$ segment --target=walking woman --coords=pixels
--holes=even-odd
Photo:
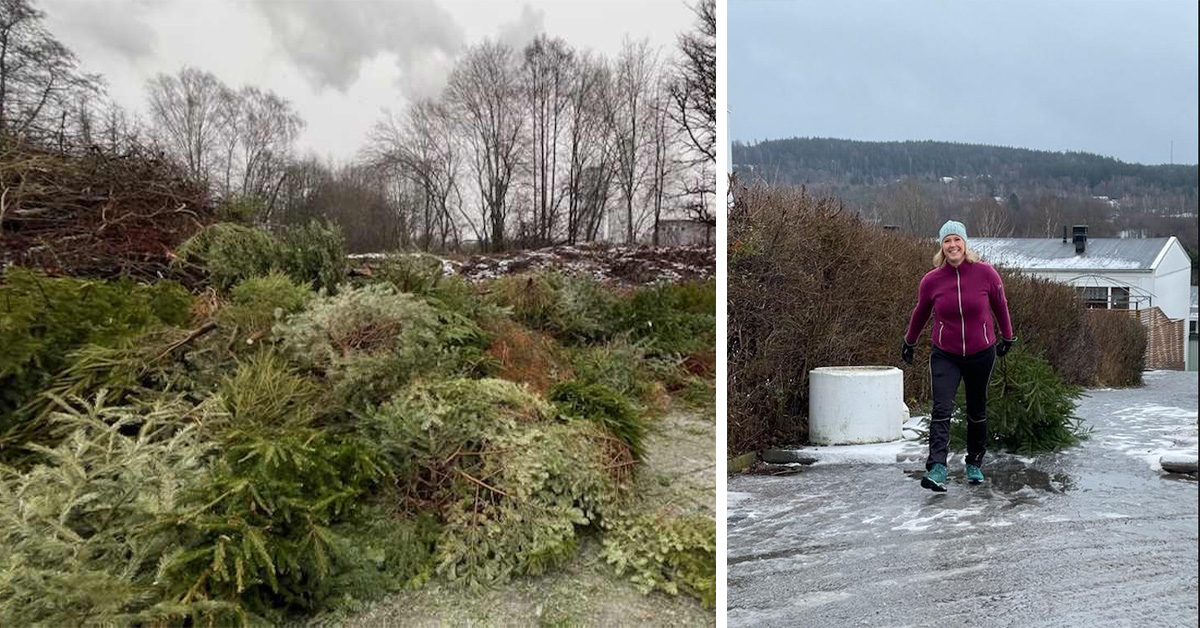
[[[932,313],[930,370],[933,402],[929,436],[929,453],[921,486],[941,493],[946,490],[950,422],[955,395],[960,382],[964,381],[968,417],[967,438],[966,477],[971,484],[979,484],[984,478],[981,469],[987,441],[986,402],[988,384],[996,357],[1005,355],[1015,341],[1001,278],[993,267],[981,261],[978,255],[969,249],[966,226],[956,221],[947,221],[939,231],[940,246],[933,259],[935,268],[924,276],[919,285],[918,298],[902,345],[902,359],[912,366],[915,345]],[[999,340],[994,329],[999,325]]]

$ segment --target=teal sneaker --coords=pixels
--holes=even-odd
[[[921,486],[936,492],[946,492],[946,488],[947,470],[946,466],[936,462],[931,469],[924,475],[921,481]]]
[[[967,479],[970,484],[979,484],[983,482],[984,476],[979,466],[968,464],[966,466],[966,475]]]

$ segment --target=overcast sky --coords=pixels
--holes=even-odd
[[[732,138],[744,141],[806,136],[869,140],[937,140],[1004,145],[1036,149],[1086,151],[1138,163],[1168,163],[1174,141],[1174,163],[1198,162],[1197,0],[856,0],[852,2],[793,0],[728,0],[728,98]]]
[[[299,141],[301,151],[342,160],[352,157],[385,107],[400,112],[409,98],[433,95],[440,90],[456,55],[466,46],[493,37],[520,45],[541,32],[564,39],[578,49],[591,49],[614,58],[626,34],[635,40],[647,38],[665,57],[674,53],[677,34],[691,29],[694,15],[682,0],[140,0],[44,0],[37,5],[46,12],[48,28],[78,55],[86,71],[104,75],[110,95],[123,106],[145,113],[146,80],[160,73],[174,73],[187,64],[213,73],[232,88],[250,84],[270,89],[290,100],[308,124]]]

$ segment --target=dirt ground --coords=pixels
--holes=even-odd
[[[358,609],[317,618],[308,626],[343,626],[360,628],[384,626],[428,627],[439,626],[715,626],[715,611],[704,609],[696,598],[654,592],[646,596],[604,561],[600,553],[601,545],[597,535],[583,537],[576,555],[564,565],[541,576],[519,579],[494,590],[472,592],[432,583],[419,590],[397,594]],[[647,457],[637,479],[638,492],[649,504],[662,505],[668,502],[678,507],[715,516],[715,412],[712,405],[704,408],[684,407],[678,404],[657,420],[648,438]]]

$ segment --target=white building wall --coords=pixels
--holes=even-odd
[[[1190,313],[1190,259],[1177,239],[1171,238],[1153,271],[1098,270],[1089,272],[1076,270],[1066,271],[1024,271],[1030,275],[1061,283],[1078,286],[1105,286],[1114,287],[1131,286],[1154,296],[1148,303],[1143,302],[1140,307],[1157,306],[1169,318],[1187,320]],[[1188,330],[1185,323],[1183,341],[1186,348]],[[1135,306],[1131,301],[1130,308]],[[1191,368],[1190,363],[1185,366]]]
[[[1160,307],[1169,318],[1187,320],[1190,314],[1190,288],[1191,272],[1190,259],[1177,239],[1172,238],[1167,251],[1155,272],[1156,280],[1163,303]],[[1186,348],[1188,344],[1188,325],[1185,321],[1182,332],[1183,336],[1182,341],[1185,348],[1185,369],[1191,370],[1193,368]]]
[[[1155,271],[1155,283],[1161,302],[1159,306],[1167,316],[1173,319],[1187,319],[1190,312],[1190,260],[1182,246],[1176,239],[1172,238],[1163,257]]]

